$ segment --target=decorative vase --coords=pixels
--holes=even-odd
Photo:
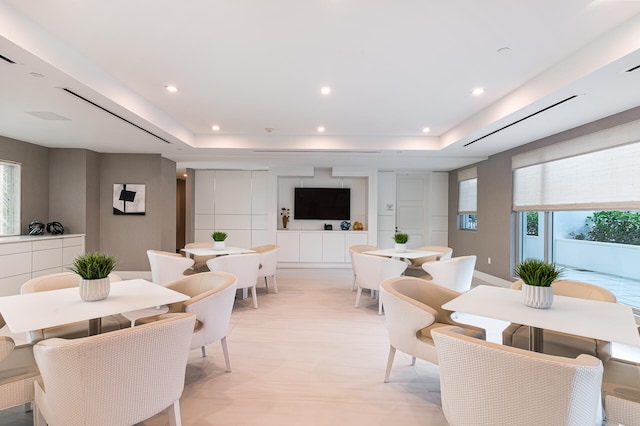
[[[535,308],[542,309],[547,309],[551,307],[553,302],[553,289],[550,285],[546,287],[542,286],[533,286],[523,283],[522,287],[523,299],[525,305]]]
[[[289,217],[285,215],[281,217],[283,218],[282,219],[283,229],[287,229],[287,225],[289,220]]]
[[[89,302],[102,300],[106,298],[109,294],[110,290],[110,277],[105,278],[97,279],[86,280],[88,279],[80,279],[79,291],[80,297],[83,301]]]
[[[223,241],[214,241],[214,250],[224,250],[225,248],[225,242]]]
[[[407,246],[406,248],[406,244],[395,243],[395,251],[399,253],[403,253],[406,252]]]

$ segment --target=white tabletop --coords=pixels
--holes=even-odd
[[[104,300],[92,302],[85,302],[80,299],[78,287],[17,295],[0,297],[0,310],[11,332],[16,333],[31,331],[85,320],[89,320],[119,313],[187,300],[189,296],[142,279],[135,279],[111,283],[109,296]]]
[[[189,256],[201,256],[224,255],[235,254],[254,253],[254,250],[246,249],[238,247],[225,247],[224,249],[204,248],[187,248],[183,249],[185,253]]]
[[[536,309],[524,305],[522,292],[513,289],[481,285],[442,305],[443,309],[473,314],[520,324],[608,341],[640,346],[640,337],[631,306],[615,303],[554,295],[552,308],[546,309]]]
[[[388,257],[409,259],[413,259],[430,256],[439,255],[443,253],[439,252],[417,250],[407,250],[403,252],[399,252],[394,249],[383,249],[377,250],[363,252],[363,254],[375,255]]]

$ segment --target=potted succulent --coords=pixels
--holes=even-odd
[[[563,271],[556,264],[537,259],[527,259],[515,266],[514,271],[515,275],[523,280],[523,284],[522,289],[524,302],[527,306],[544,309],[551,307],[553,300],[553,289],[551,285],[554,281],[562,275]]]
[[[409,239],[409,235],[405,233],[396,233],[392,236],[395,242],[395,250],[398,252],[405,252],[406,250],[406,244]]]
[[[216,231],[214,231],[211,235],[214,241],[214,249],[217,250],[223,250],[225,247],[225,241],[228,235],[226,232]]]
[[[67,268],[81,277],[79,288],[80,298],[85,301],[98,301],[106,298],[110,291],[110,282],[109,275],[115,267],[117,262],[114,256],[98,252],[93,253],[86,253],[79,256],[74,259],[71,267]]]

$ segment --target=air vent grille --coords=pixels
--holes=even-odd
[[[638,65],[636,66],[631,68],[625,71],[628,72],[632,72],[637,70],[640,69],[640,65]]]
[[[280,150],[276,149],[270,150],[263,149],[261,150],[253,150],[254,153],[311,153],[316,152],[324,154],[377,154],[381,154],[381,151],[366,151],[344,150],[320,150],[322,149],[314,150],[293,150],[295,149],[287,150]]]
[[[1,59],[11,64],[15,64],[15,61],[12,60],[5,56],[0,54],[0,59]]]

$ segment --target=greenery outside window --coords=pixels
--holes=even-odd
[[[2,160],[0,160],[0,236],[15,235],[20,235],[20,184],[21,168],[20,164]]]

